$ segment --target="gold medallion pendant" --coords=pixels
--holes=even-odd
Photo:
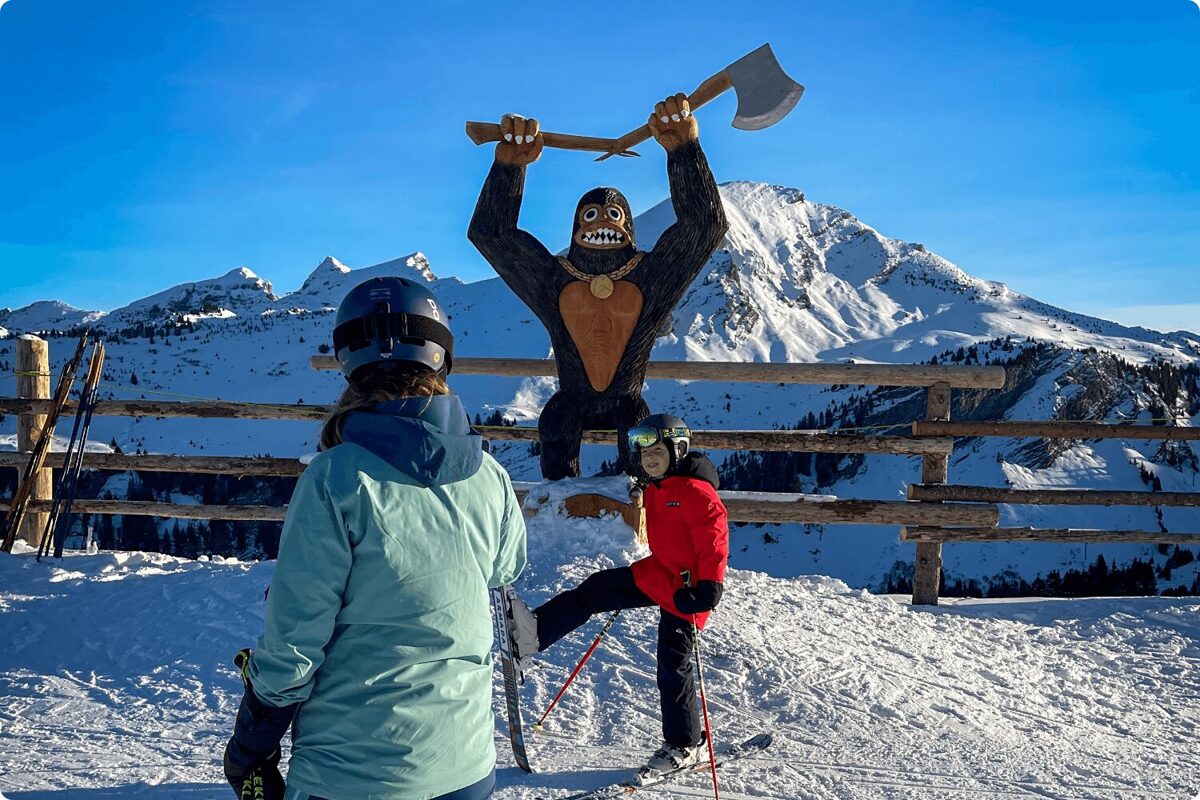
[[[593,297],[601,300],[605,300],[614,294],[616,281],[620,281],[637,267],[645,253],[635,253],[622,267],[609,274],[590,274],[584,273],[577,269],[564,257],[558,257],[558,262],[563,269],[578,281],[587,283]]]
[[[593,277],[590,282],[590,290],[592,295],[600,299],[606,299],[612,295],[614,291],[614,281],[607,275],[600,274]]]

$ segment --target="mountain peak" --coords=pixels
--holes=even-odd
[[[378,274],[390,272],[401,277],[413,277],[404,273],[409,270],[416,271],[426,282],[433,282],[439,279],[431,270],[428,259],[422,252],[417,251],[408,255],[369,267],[363,269],[364,277],[374,277]]]
[[[348,291],[357,285],[372,278],[394,276],[420,280],[431,283],[439,279],[431,270],[427,257],[419,251],[401,257],[367,267],[352,269],[333,256],[327,256],[310,274],[298,290],[281,299],[288,308],[315,310],[336,308]]]
[[[324,272],[331,272],[344,274],[352,270],[334,256],[326,256],[314,270],[310,275],[310,280],[313,275]]]
[[[4,308],[0,309],[0,325],[16,330],[30,332],[36,331],[65,330],[94,321],[104,316],[104,312],[88,311],[77,309],[64,302],[52,300],[40,300],[15,310]]]

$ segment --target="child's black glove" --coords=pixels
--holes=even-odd
[[[678,610],[685,614],[692,614],[708,612],[716,608],[723,594],[724,588],[722,582],[707,580],[701,580],[693,587],[686,586],[676,591],[673,597],[674,603]]]
[[[255,694],[249,680],[248,669],[251,651],[243,648],[236,656],[234,662],[241,672],[244,686],[244,693],[237,715],[234,733],[226,747],[224,755],[224,773],[239,800],[283,800],[285,784],[277,766],[280,759],[279,744],[291,723],[298,705],[277,708],[263,703]]]

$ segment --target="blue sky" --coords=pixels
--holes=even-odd
[[[843,206],[888,236],[922,242],[970,272],[1070,309],[1163,328],[1200,327],[1200,7],[1191,0],[1128,2],[796,2],[579,3],[219,2],[109,3],[9,0],[0,17],[0,307],[51,298],[89,309],[109,309],[174,284],[247,266],[283,291],[294,289],[326,254],[361,267],[421,249],[437,273],[472,280],[492,274],[465,238],[465,228],[492,153],[467,141],[461,124],[514,111],[541,118],[545,129],[614,136],[642,122],[654,100],[695,83],[768,39],[788,71],[809,88],[797,111],[773,128],[752,134],[729,128],[735,100],[725,96],[700,113],[702,139],[719,180],[759,180],[803,188],[811,200]],[[640,158],[593,164],[586,155],[550,151],[531,168],[523,224],[554,248],[566,244],[571,209],[580,192],[600,183],[621,186],[638,212],[663,199],[666,189],[661,151],[650,141]]]

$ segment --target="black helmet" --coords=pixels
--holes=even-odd
[[[451,371],[454,339],[447,325],[446,314],[431,291],[419,283],[401,277],[376,277],[358,285],[347,294],[337,311],[333,336],[335,354],[347,379],[351,380],[362,367],[379,364],[416,364],[446,376]]]
[[[636,452],[643,448],[649,447],[659,442],[666,444],[670,454],[670,468],[674,468],[679,461],[686,455],[690,447],[691,432],[684,420],[669,414],[655,414],[641,420],[627,432],[626,438],[631,452]]]

